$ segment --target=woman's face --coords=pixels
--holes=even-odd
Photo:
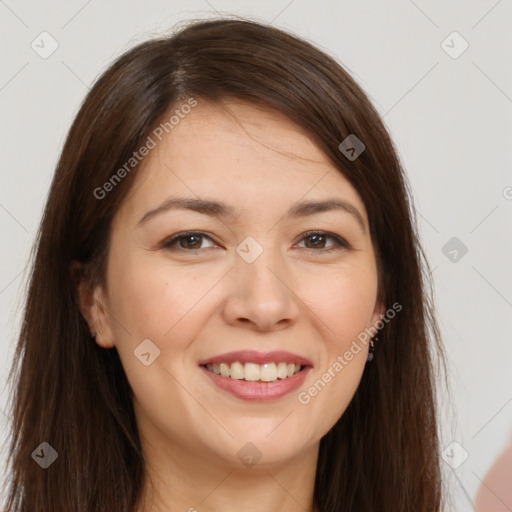
[[[277,464],[317,450],[319,440],[343,414],[353,396],[364,371],[368,348],[364,345],[349,361],[345,356],[361,332],[373,325],[384,311],[377,302],[377,267],[364,204],[352,186],[302,131],[283,116],[239,102],[228,103],[238,122],[218,105],[200,102],[159,142],[149,153],[127,198],[113,220],[105,288],[97,288],[92,323],[101,347],[116,347],[134,394],[134,406],[141,437],[148,448],[228,465]],[[202,211],[172,206],[171,198],[219,204],[200,207]],[[308,202],[340,201],[341,208],[303,207]],[[172,240],[173,236],[191,229],[196,233]]]

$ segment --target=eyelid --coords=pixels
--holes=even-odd
[[[322,230],[312,230],[305,232],[300,235],[299,243],[305,239],[311,236],[316,235],[325,236],[326,238],[330,238],[334,240],[336,244],[336,246],[332,247],[328,249],[313,249],[305,248],[309,250],[316,252],[330,252],[330,250],[335,250],[338,245],[337,248],[341,248],[350,249],[351,247],[349,243],[343,238],[335,234],[328,231]]]
[[[298,243],[311,236],[318,235],[333,239],[335,244],[327,249],[323,248],[318,249],[312,248],[303,248],[311,252],[318,253],[328,253],[343,249],[347,250],[351,249],[350,244],[343,238],[331,232],[322,230],[310,230],[301,234]],[[190,230],[176,233],[165,239],[160,245],[161,248],[171,251],[196,253],[194,252],[206,250],[204,249],[197,249],[171,248],[175,243],[182,238],[195,235],[204,238],[206,238],[217,244],[214,237],[202,231]]]
[[[160,245],[163,249],[173,250],[172,245],[179,240],[188,236],[199,236],[203,238],[207,238],[216,244],[214,237],[202,231],[188,230],[190,231],[185,231],[179,232],[166,238]],[[200,251],[205,249],[189,249],[177,248],[176,251],[189,252]]]

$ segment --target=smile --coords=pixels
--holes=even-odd
[[[295,374],[300,372],[304,367],[304,365],[282,362],[276,363],[272,362],[263,364],[249,363],[242,364],[241,362],[237,361],[230,364],[228,363],[213,364],[209,363],[205,365],[207,370],[223,377],[239,380],[252,381],[273,382],[279,379],[285,379],[291,377]]]
[[[313,363],[308,359],[299,355],[284,351],[260,352],[252,350],[246,350],[221,354],[199,361],[199,367],[215,388],[245,401],[258,402],[264,402],[275,401],[288,395],[301,386],[309,373],[313,368]]]

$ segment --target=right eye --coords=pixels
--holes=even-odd
[[[162,248],[163,248],[169,251],[185,251],[189,252],[201,249],[201,243],[202,239],[207,239],[213,241],[209,236],[201,232],[190,231],[188,232],[181,232],[173,235],[162,244]],[[177,248],[176,245],[179,241],[179,245]]]

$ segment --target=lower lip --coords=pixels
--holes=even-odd
[[[248,381],[241,379],[235,379],[228,377],[224,377],[208,370],[204,367],[200,365],[200,369],[205,372],[216,386],[238,398],[248,401],[259,402],[266,402],[279,399],[290,393],[302,385],[305,380],[307,373],[313,368],[309,366],[291,377],[283,379],[278,379],[272,382]]]

